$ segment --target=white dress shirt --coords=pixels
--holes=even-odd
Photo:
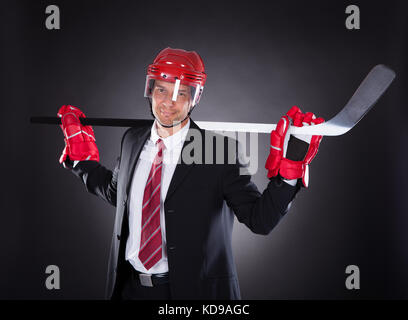
[[[137,271],[150,274],[168,272],[168,264],[166,246],[165,219],[164,212],[164,201],[180,155],[190,124],[190,119],[188,123],[180,130],[174,134],[166,138],[162,138],[157,134],[156,125],[154,121],[151,131],[151,136],[146,142],[142,150],[135,168],[130,190],[129,209],[129,236],[126,245],[126,258]],[[163,154],[160,203],[160,215],[162,239],[163,244],[162,249],[162,259],[147,271],[138,257],[140,245],[141,231],[142,206],[144,191],[148,176],[154,159],[157,154],[158,150],[156,143],[159,138],[163,140],[165,147]]]

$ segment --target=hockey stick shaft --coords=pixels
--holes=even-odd
[[[222,122],[200,121],[196,121],[196,124],[201,128],[206,130],[221,131],[251,132],[256,132],[260,133],[265,132],[269,132],[275,128],[276,124],[245,123],[231,122]],[[153,125],[153,120],[141,119],[131,119],[109,118],[80,118],[81,124],[84,125],[100,126],[121,127],[138,127]],[[61,125],[61,118],[57,117],[30,117],[30,123]]]

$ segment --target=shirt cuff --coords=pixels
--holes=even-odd
[[[74,168],[77,164],[78,163],[81,161],[75,160],[73,166]]]
[[[282,179],[283,181],[292,186],[295,186],[297,183],[297,179],[293,179],[289,180],[285,179]]]

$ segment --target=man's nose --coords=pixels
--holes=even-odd
[[[173,93],[168,93],[170,94],[167,94],[163,102],[166,105],[164,106],[171,107],[174,105],[175,101],[172,100]]]

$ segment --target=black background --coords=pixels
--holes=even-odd
[[[238,223],[234,226],[233,245],[243,299],[327,299],[408,298],[407,205],[407,124],[407,25],[408,5],[403,1],[213,1],[1,1],[1,97],[2,115],[1,130],[2,170],[0,242],[0,299],[103,299],[107,263],[114,218],[114,208],[86,192],[83,185],[57,162],[64,145],[62,133],[57,126],[29,124],[29,116],[55,115],[62,104],[78,105],[88,117],[150,118],[150,113],[143,95],[146,67],[160,50],[168,46],[197,51],[204,59],[208,78],[200,105],[193,113],[193,120],[252,122],[276,122],[293,104],[329,120],[342,108],[369,70],[378,63],[386,64],[396,71],[398,77],[373,110],[350,132],[344,136],[324,138],[318,155],[311,165],[310,188],[300,193],[290,212],[269,236],[255,235]],[[102,164],[112,169],[119,151],[121,137],[126,128],[106,128],[94,127]],[[268,135],[259,135],[259,168],[253,180],[262,191],[267,182],[264,165],[268,152]],[[345,287],[345,267],[352,264],[359,266],[361,274],[361,290],[348,291]],[[345,29],[345,8],[350,4],[359,5],[361,17],[361,30]],[[56,264],[61,270],[61,289],[49,291],[45,286],[45,267]],[[61,12],[61,30],[47,30],[45,8],[52,4],[58,5]]]

